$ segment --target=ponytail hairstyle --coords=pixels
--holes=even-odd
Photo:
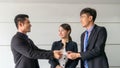
[[[62,27],[64,30],[69,31],[70,31],[70,33],[68,35],[69,41],[72,41],[72,39],[70,35],[71,34],[71,26],[69,24],[65,23],[61,24],[60,27]]]

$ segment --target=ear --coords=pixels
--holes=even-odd
[[[22,27],[23,25],[24,24],[19,21],[18,23],[18,27]]]
[[[68,30],[68,34],[70,34],[70,32],[72,31]]]
[[[93,20],[93,16],[89,16],[89,21],[92,21]]]

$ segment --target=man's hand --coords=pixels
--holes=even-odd
[[[69,51],[67,53],[67,58],[71,59],[72,60],[76,59],[80,57],[81,57],[80,54],[81,53],[76,53]]]
[[[54,56],[54,58],[59,59],[62,57],[62,52],[58,50],[54,50],[53,52]]]

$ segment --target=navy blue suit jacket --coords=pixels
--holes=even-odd
[[[81,53],[81,58],[79,59],[83,59],[81,61],[81,68],[84,68],[84,63],[83,65],[84,60],[87,60],[88,62],[88,67],[91,68],[109,68],[108,60],[106,56],[105,49],[105,45],[107,37],[107,32],[105,28],[106,27],[102,27],[95,25],[93,28],[93,29],[89,37],[88,44],[88,46],[86,50],[88,51],[84,52],[83,50],[84,48],[84,43],[85,31],[81,36],[81,50],[80,55]]]
[[[51,51],[40,49],[37,47],[35,45],[32,41],[33,40],[31,40],[27,37],[28,36],[19,32],[17,32],[12,39],[11,44],[11,49],[14,57],[15,67],[16,68],[39,68],[38,60],[36,59],[48,59],[53,58],[53,54],[52,51]]]

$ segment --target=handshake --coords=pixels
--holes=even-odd
[[[68,57],[66,58],[73,60],[81,57],[80,53],[76,53],[71,51],[67,51],[65,55]],[[53,51],[54,57],[54,58],[58,59],[62,58],[63,52],[59,50],[55,50]]]

